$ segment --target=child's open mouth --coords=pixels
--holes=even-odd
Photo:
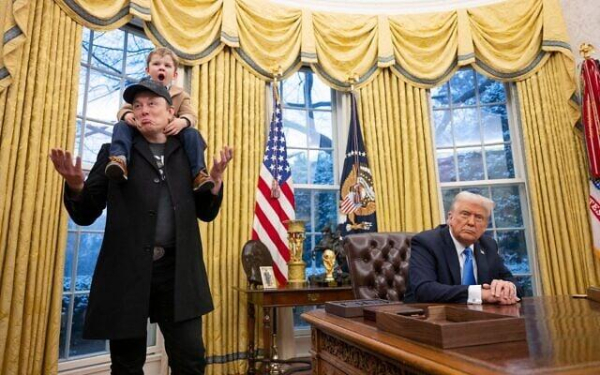
[[[162,81],[165,79],[165,75],[162,73],[161,72],[158,76],[158,78],[161,82]]]

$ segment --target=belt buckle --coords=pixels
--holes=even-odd
[[[160,246],[155,246],[153,249],[153,261],[156,261],[160,259],[165,255],[165,251],[164,247]]]

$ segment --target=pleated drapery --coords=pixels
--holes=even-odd
[[[583,293],[589,285],[596,285],[600,280],[600,265],[593,254],[587,207],[588,187],[588,180],[583,142],[581,133],[570,125],[569,111],[560,97],[566,83],[565,77],[573,65],[560,54],[553,56],[550,60],[539,72],[527,79],[517,83],[520,113],[525,149],[525,155],[536,242],[536,253],[538,258],[543,294],[552,295]]]
[[[212,163],[212,157],[225,145],[234,146],[234,158],[225,175],[225,188],[223,204],[219,215],[215,221],[201,226],[205,259],[215,310],[204,317],[204,339],[208,364],[206,374],[241,374],[247,370],[246,354],[248,341],[246,325],[247,308],[245,296],[240,294],[232,287],[246,285],[246,278],[241,263],[241,250],[245,242],[250,239],[254,209],[255,192],[265,144],[266,110],[266,88],[264,82],[243,67],[228,47],[208,63],[193,68],[192,99],[197,105],[199,117],[198,128],[207,138],[209,167]]]
[[[55,0],[66,12],[83,25],[96,30],[114,29],[128,22],[135,15],[143,21],[146,34],[157,44],[171,48],[189,65],[202,64],[215,57],[225,45],[234,48],[236,54],[254,74],[269,80],[280,71],[285,76],[297,70],[301,64],[309,64],[331,87],[347,91],[350,87],[349,77],[358,76],[357,87],[365,85],[384,69],[388,67],[403,80],[424,88],[434,87],[448,79],[458,67],[473,64],[482,73],[495,79],[514,80],[529,76],[541,67],[551,52],[571,54],[559,0],[510,0],[492,5],[436,14],[422,14],[406,16],[369,16],[330,14],[275,5],[266,0],[204,0],[200,1],[178,0]],[[7,77],[18,63],[18,55],[13,52],[20,42],[16,41],[10,50],[3,51]],[[20,0],[14,3],[10,19],[4,29],[5,33],[19,18],[17,5],[28,1]]]
[[[360,118],[373,176],[378,206],[386,208],[378,210],[378,227],[381,232],[396,231],[419,231],[431,228],[438,224],[440,220],[437,180],[435,169],[435,159],[431,141],[432,137],[427,92],[401,80],[387,69],[359,92]]]
[[[56,5],[48,1],[39,1],[26,8],[27,29],[22,30],[27,38],[18,51],[20,61],[11,85],[0,94],[0,373],[9,375],[53,374],[57,372],[64,260],[67,232],[67,214],[62,208],[62,193],[63,181],[55,171],[48,157],[49,149],[53,147],[71,148],[74,140],[82,28]]]

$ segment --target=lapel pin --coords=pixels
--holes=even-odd
[[[480,253],[483,254],[485,254],[485,252],[481,249],[480,248]]]

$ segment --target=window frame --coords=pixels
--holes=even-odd
[[[490,188],[506,186],[516,186],[519,190],[519,200],[521,207],[523,227],[500,228],[500,232],[512,229],[524,230],[524,234],[530,271],[529,273],[513,273],[514,277],[529,276],[531,280],[532,294],[535,296],[540,295],[541,291],[538,261],[536,251],[534,233],[535,228],[531,212],[530,198],[527,180],[527,170],[523,142],[517,92],[514,83],[497,81],[502,83],[505,89],[505,101],[509,131],[510,131],[513,165],[515,172],[515,178],[489,179],[487,168],[485,150],[487,146],[504,144],[508,142],[486,144],[482,141],[482,162],[485,180],[441,182],[436,154],[438,150],[436,143],[434,108],[431,89],[427,91],[431,124],[431,134],[434,157],[434,164],[437,181],[438,199],[440,210],[440,223],[446,223],[447,213],[444,206],[443,189]],[[443,150],[452,150],[455,170],[459,168],[456,149],[467,148],[472,146],[456,146],[454,134],[452,134],[452,147],[442,147]],[[475,89],[477,100],[475,105],[462,105],[458,108],[477,108],[499,105],[498,103],[486,103],[482,106],[479,100],[479,90]],[[495,219],[493,211],[491,217],[492,227],[487,229],[486,233],[491,233],[497,242],[498,236],[498,230],[495,224]],[[450,116],[455,108],[449,91],[449,104],[442,110],[450,110]],[[482,136],[484,131],[480,111],[478,111],[477,118]],[[467,67],[475,72],[474,81],[477,82],[476,74],[482,74],[471,67]]]

